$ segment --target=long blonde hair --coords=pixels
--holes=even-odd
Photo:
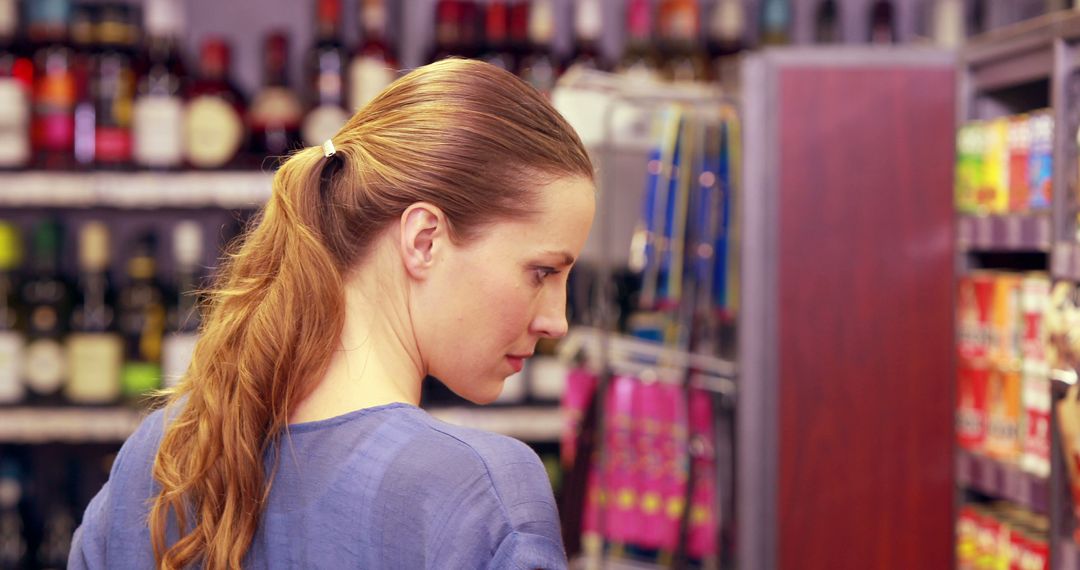
[[[325,373],[344,323],[344,275],[362,262],[376,235],[416,201],[431,202],[446,212],[452,239],[466,241],[491,222],[528,216],[533,209],[536,185],[545,178],[594,176],[588,154],[573,130],[539,93],[511,74],[484,63],[450,58],[421,68],[402,77],[360,111],[332,139],[337,154],[326,159],[320,147],[305,148],[290,156],[274,175],[272,197],[223,264],[205,305],[201,335],[185,378],[168,396],[168,422],[152,470],[161,491],[152,499],[149,521],[154,554],[159,568],[175,569],[198,563],[208,569],[239,568],[256,533],[273,478],[276,455],[263,462],[286,426],[291,413]]]

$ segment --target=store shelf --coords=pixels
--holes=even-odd
[[[17,444],[28,444],[52,442],[78,443],[101,442],[121,442],[133,433],[145,415],[144,411],[119,407],[92,408],[88,407],[50,408],[13,407],[0,409],[0,443]],[[456,425],[500,433],[531,442],[551,442],[558,441],[563,425],[562,413],[558,407],[537,407],[520,406],[481,408],[459,407],[437,408],[428,410],[434,417]]]
[[[1063,242],[1054,244],[1051,261],[1051,274],[1054,279],[1080,282],[1080,243],[1075,243]]]
[[[562,411],[556,406],[545,407],[515,406],[517,407],[494,407],[484,408],[462,407],[436,408],[430,409],[429,413],[436,418],[451,424],[507,435],[528,442],[555,442],[559,440],[564,424]]]
[[[964,250],[994,252],[1027,251],[1049,251],[1051,247],[1051,224],[1049,215],[1004,215],[1000,216],[962,216],[958,219],[957,234],[958,247]]]
[[[206,207],[243,208],[258,207],[270,197],[272,175],[265,172],[236,172],[205,172],[61,173],[31,172],[0,174],[0,207],[86,207],[153,208],[169,207],[192,208]]]
[[[54,442],[77,443],[106,442],[121,442],[135,431],[146,412],[133,409],[116,407],[104,408],[77,407],[65,408],[24,408],[0,408],[0,443],[27,444]]]
[[[965,451],[959,451],[957,458],[957,478],[961,485],[990,496],[1011,501],[1042,514],[1048,514],[1049,484],[1047,479],[1024,472],[1018,467],[1006,464]]]

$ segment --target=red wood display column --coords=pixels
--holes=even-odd
[[[759,366],[744,360],[743,384],[759,383],[750,393],[742,428],[757,424],[762,440],[742,443],[759,446],[762,483],[747,491],[764,497],[740,498],[741,516],[754,509],[747,532],[767,535],[744,540],[746,568],[779,568],[784,570],[947,569],[953,565],[953,384],[953,197],[955,74],[950,60],[923,52],[779,52],[763,56],[747,76],[747,97],[763,98],[747,105],[748,169],[745,199],[750,202],[744,240],[763,239],[762,260],[743,259],[748,271],[746,320],[758,317],[766,322],[742,341]],[[765,298],[754,308],[755,278]]]

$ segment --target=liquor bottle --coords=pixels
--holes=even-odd
[[[822,44],[843,43],[843,38],[841,31],[841,21],[836,0],[821,0],[817,7],[815,18],[815,43]]]
[[[664,0],[660,3],[659,18],[664,57],[663,74],[668,80],[676,82],[686,82],[705,81],[707,72],[706,65],[698,45],[698,6],[696,0]]]
[[[870,11],[869,33],[869,42],[876,44],[891,44],[897,41],[895,26],[894,10],[892,4],[889,0],[875,0]]]
[[[185,160],[192,168],[220,168],[235,165],[245,138],[244,113],[246,99],[231,81],[229,76],[231,54],[228,44],[220,38],[209,38],[203,41],[200,56],[200,77],[188,87],[183,118],[183,143]]]
[[[73,10],[70,29],[73,51],[73,72],[75,80],[75,96],[73,146],[74,160],[79,169],[92,169],[95,162],[96,126],[96,102],[92,85],[94,68],[98,50],[97,35],[97,25],[99,12],[98,5],[86,4],[77,4]]]
[[[936,0],[933,5],[930,30],[935,43],[943,47],[956,48],[962,44],[965,36],[964,25],[964,0]]]
[[[781,45],[789,43],[791,14],[790,0],[763,0],[762,6],[761,29],[761,42],[766,45]]]
[[[0,404],[12,404],[21,402],[26,395],[21,372],[25,341],[21,331],[22,321],[17,309],[17,291],[16,272],[21,262],[22,248],[19,231],[14,225],[6,222],[0,222]]]
[[[551,0],[534,0],[530,3],[529,26],[529,51],[522,59],[520,67],[520,74],[523,79],[546,96],[550,96],[560,72],[560,65],[552,50],[551,44],[554,32],[554,14]]]
[[[388,15],[385,0],[362,0],[361,14],[363,37],[353,55],[349,68],[349,109],[355,112],[364,106],[387,87],[396,78],[398,63],[395,53],[388,40]]]
[[[263,51],[264,61],[264,87],[255,97],[249,111],[248,122],[251,135],[251,151],[255,159],[261,161],[270,156],[283,156],[300,145],[300,124],[303,117],[303,108],[298,96],[290,89],[287,75],[288,57],[288,39],[284,32],[273,32],[266,37]]]
[[[481,57],[483,53],[483,39],[486,22],[486,12],[477,0],[461,0],[461,16],[460,23],[461,45],[460,56],[473,59]]]
[[[316,16],[316,40],[307,57],[308,83],[313,89],[309,96],[308,111],[302,126],[302,138],[308,146],[321,145],[338,132],[350,116],[344,109],[346,51],[341,41],[339,27],[341,7],[340,0],[318,0]]]
[[[458,0],[439,0],[436,9],[435,40],[431,53],[428,58],[429,63],[456,55],[460,55],[462,51],[461,24],[462,14],[462,2]]]
[[[38,545],[37,554],[37,567],[43,570],[62,570],[68,567],[68,555],[71,549],[71,540],[76,528],[74,515],[70,503],[61,496],[67,493],[61,493],[59,497],[52,493],[45,501],[49,503],[43,525],[41,541]]]
[[[70,168],[76,165],[73,158],[74,136],[74,111],[77,93],[74,65],[74,53],[68,41],[68,25],[71,14],[70,0],[36,0],[27,3],[29,22],[27,37],[34,49],[34,81],[32,99],[33,114],[31,131],[36,164],[39,168],[53,170]]]
[[[187,75],[179,48],[183,27],[183,12],[177,0],[148,0],[145,6],[144,24],[147,35],[146,48],[141,66],[134,105],[133,118],[133,157],[138,166],[154,169],[177,169],[183,167],[184,157],[183,133],[184,127],[184,79]]]
[[[485,37],[485,43],[484,52],[481,59],[504,70],[514,71],[515,63],[512,56],[509,52],[509,38],[508,31],[509,17],[508,6],[505,0],[491,0],[486,12]]]
[[[123,344],[116,327],[113,292],[108,274],[109,256],[109,234],[104,222],[94,221],[82,226],[79,237],[79,270],[76,305],[72,313],[70,331],[67,340],[67,363],[69,374],[65,395],[68,401],[78,404],[102,404],[117,401],[120,396],[120,371],[123,358]]]
[[[44,403],[58,403],[67,374],[62,343],[65,335],[71,306],[71,295],[69,286],[60,275],[59,260],[62,241],[62,233],[60,225],[51,221],[42,221],[35,227],[33,235],[33,255],[30,278],[22,284],[22,301],[27,340],[23,364],[24,381],[32,396]]]
[[[509,6],[509,30],[508,51],[515,64],[515,72],[520,75],[523,61],[530,53],[529,36],[529,29],[530,3],[526,0],[511,0]]]
[[[575,18],[574,22],[576,41],[574,52],[566,68],[576,67],[606,71],[611,67],[600,50],[599,41],[602,23],[602,12],[599,0],[578,0],[575,5]]]
[[[33,67],[30,60],[23,51],[21,43],[17,40],[18,20],[18,6],[16,0],[0,0],[0,170],[24,168],[29,164],[31,157],[30,132],[30,91],[33,78]]]
[[[652,23],[651,4],[650,0],[630,0],[627,10],[627,27],[629,35],[622,59],[618,67],[620,73],[648,80],[654,80],[659,79],[659,63],[652,35]]]
[[[137,241],[127,267],[128,283],[120,292],[118,306],[119,327],[123,338],[125,357],[121,375],[121,384],[123,395],[133,400],[159,387],[161,378],[161,351],[166,319],[163,293],[156,280],[155,248],[156,240],[153,234],[144,234]]]
[[[731,79],[737,74],[738,60],[732,56],[743,50],[746,46],[746,15],[742,0],[718,0],[712,10],[708,26],[707,48],[711,62],[709,67],[712,80],[720,82]]]
[[[23,497],[23,476],[19,465],[13,458],[5,458],[0,465],[0,568],[7,569],[27,568],[27,556],[26,527],[21,509]]]
[[[132,161],[132,137],[133,109],[136,87],[135,54],[136,30],[130,5],[117,3],[102,4],[98,23],[96,27],[99,50],[94,60],[93,74],[91,79],[95,102],[95,160],[98,167],[115,168],[129,166]]]
[[[165,336],[162,353],[162,377],[165,388],[175,386],[186,373],[191,361],[198,335],[200,319],[197,297],[200,275],[199,267],[203,257],[203,235],[200,226],[195,221],[183,221],[175,228],[173,238],[174,258],[176,262],[175,300],[170,309],[168,321],[168,332]]]

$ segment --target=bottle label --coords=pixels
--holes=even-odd
[[[30,160],[30,146],[28,126],[28,119],[30,111],[26,92],[21,82],[13,78],[0,78],[0,167],[15,167],[24,165]]]
[[[35,139],[41,148],[50,151],[66,151],[72,149],[74,138],[74,108],[76,101],[76,87],[74,75],[71,70],[43,75],[36,84],[34,109],[36,117],[35,126]]]
[[[253,126],[260,127],[294,128],[300,124],[303,114],[303,110],[297,98],[287,89],[279,87],[270,87],[265,89],[258,95],[251,108],[250,119]]]
[[[61,344],[53,339],[38,339],[27,345],[24,364],[24,373],[27,385],[35,393],[43,395],[50,395],[58,391],[63,383],[65,368],[64,354]]]
[[[136,162],[141,165],[161,168],[181,166],[183,159],[183,101],[178,97],[156,96],[145,96],[136,100],[134,108],[133,141],[133,151]]]
[[[172,333],[165,338],[162,357],[162,382],[165,387],[171,387],[176,386],[186,373],[191,362],[195,347],[199,335],[192,333]]]
[[[323,105],[312,110],[305,119],[302,128],[302,135],[306,144],[310,146],[316,146],[321,145],[336,134],[349,119],[349,115],[340,107],[333,105]]]
[[[121,379],[123,394],[130,397],[141,396],[159,387],[161,378],[161,368],[158,364],[149,362],[129,361],[123,365]]]
[[[349,92],[350,98],[349,102],[350,108],[356,111],[363,107],[385,89],[394,79],[394,71],[390,68],[380,59],[368,57],[355,57],[350,65],[349,75],[350,87]]]
[[[21,335],[12,331],[2,331],[0,335],[0,403],[16,403],[24,398],[24,388],[22,380],[22,373],[24,341]]]
[[[103,333],[74,333],[67,338],[67,353],[69,372],[69,379],[66,389],[66,396],[72,402],[88,404],[113,402],[120,397],[120,370],[123,359],[123,343],[119,335]]]
[[[130,162],[132,155],[132,134],[130,129],[121,127],[109,127],[97,126],[95,133],[95,150],[97,161],[107,163],[121,163]]]
[[[236,155],[240,148],[244,133],[244,124],[233,106],[218,97],[208,96],[199,96],[188,103],[184,119],[184,142],[187,160],[194,166],[201,168],[212,168],[224,166]]]

